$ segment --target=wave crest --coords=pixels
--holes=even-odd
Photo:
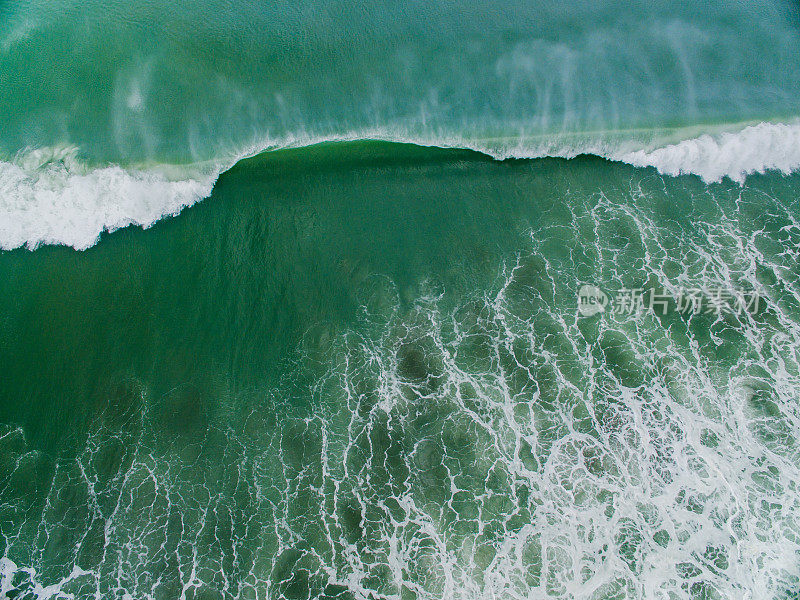
[[[76,148],[42,149],[19,154],[13,161],[0,161],[0,248],[7,250],[25,246],[32,250],[43,244],[64,244],[80,250],[93,246],[102,234],[133,224],[147,228],[163,217],[179,214],[181,210],[210,195],[217,177],[239,160],[262,152],[310,146],[320,143],[371,140],[474,150],[498,159],[555,157],[568,158],[589,154],[639,167],[652,167],[667,176],[696,175],[708,183],[721,181],[726,177],[742,185],[748,175],[773,170],[788,174],[800,168],[800,122],[786,123],[761,123],[744,127],[735,132],[725,131],[689,137],[678,132],[670,137],[686,138],[672,143],[637,140],[634,134],[599,135],[582,139],[552,138],[514,138],[470,139],[441,136],[426,137],[374,131],[322,137],[294,137],[278,143],[271,141],[225,161],[184,166],[164,165],[130,168],[114,165],[92,168],[80,162]]]

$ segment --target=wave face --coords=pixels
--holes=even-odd
[[[791,123],[799,115],[800,75],[794,63],[800,52],[800,18],[794,3],[762,0],[751,2],[579,2],[555,4],[510,0],[500,3],[435,1],[401,9],[392,2],[377,2],[367,10],[345,2],[264,3],[242,0],[183,3],[180,9],[164,0],[144,3],[9,0],[0,7],[0,72],[4,73],[0,110],[5,124],[0,132],[0,182],[0,247],[61,243],[83,248],[102,232],[129,223],[148,224],[206,195],[210,179],[239,158],[262,150],[313,141],[370,138],[476,149],[497,156],[570,156],[586,152],[658,167],[665,173],[697,173],[709,181],[768,168],[793,169],[797,161],[784,132],[766,125],[732,145],[712,135],[673,149],[667,145],[721,131],[736,132],[736,123]],[[70,148],[81,167],[55,173],[52,164],[28,171],[22,164],[31,154]],[[197,165],[218,165],[217,173],[191,176]]]
[[[492,598],[792,600],[800,586],[800,411],[799,176],[755,176],[743,187],[729,181],[709,187],[697,178],[661,178],[627,165],[592,159],[497,162],[472,153],[403,146],[351,144],[268,154],[238,165],[219,179],[211,198],[158,227],[113,236],[80,255],[66,248],[0,254],[0,364],[5,375],[0,400],[0,596],[36,599],[139,598],[465,600]],[[678,311],[619,310],[616,290],[705,290],[706,299],[756,291],[763,303],[752,311]],[[585,283],[597,286],[612,298],[608,311],[581,317],[577,292]]]

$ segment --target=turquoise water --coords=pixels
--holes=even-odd
[[[576,3],[543,7],[533,3],[323,4],[167,3],[49,3],[11,1],[0,5],[0,247],[0,597],[19,599],[572,599],[795,600],[800,592],[800,173],[798,13],[791,3]],[[604,310],[585,310],[584,287],[605,300]],[[681,306],[690,293],[699,295],[703,311]],[[647,302],[624,309],[630,289]]]
[[[405,5],[383,0],[366,6],[343,2],[256,2],[221,0],[175,4],[163,1],[59,2],[34,0],[5,2],[2,8],[0,71],[5,74],[0,110],[6,122],[0,140],[0,150],[13,156],[20,148],[76,146],[85,160],[95,163],[185,162],[214,159],[247,147],[299,137],[327,137],[373,130],[420,139],[476,140],[506,137],[512,147],[526,138],[546,134],[658,128],[796,117],[800,80],[796,64],[800,49],[800,14],[795,3],[770,1],[693,3],[659,1],[546,3],[505,0],[501,3],[435,1]]]

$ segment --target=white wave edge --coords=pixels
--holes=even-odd
[[[369,139],[429,146],[475,150],[498,159],[555,157],[570,158],[583,154],[590,154],[639,167],[655,167],[659,173],[670,176],[695,174],[708,183],[719,182],[726,177],[742,185],[750,174],[777,171],[787,174],[800,169],[800,120],[789,123],[762,123],[746,126],[738,131],[707,134],[650,149],[635,141],[609,141],[585,139],[577,142],[561,138],[518,141],[461,139],[445,136],[420,137],[377,130],[331,136],[300,135],[255,145],[246,151],[222,161],[183,166],[160,165],[151,167],[124,168],[117,165],[89,168],[76,159],[76,148],[44,149],[19,154],[14,161],[0,161],[0,249],[9,250],[25,246],[32,250],[44,244],[60,244],[83,250],[93,246],[103,232],[110,232],[133,224],[146,228],[162,218],[176,215],[183,209],[209,196],[219,175],[240,160],[267,151],[308,146],[326,142],[339,142]]]
[[[617,154],[607,157],[639,167],[653,166],[662,174],[673,176],[688,174],[698,175],[707,183],[719,182],[726,177],[742,185],[748,175],[770,171],[779,171],[787,175],[800,168],[800,122],[787,123],[760,123],[733,133],[725,132],[715,135],[706,134],[649,151],[641,150]]]
[[[177,214],[184,208],[209,195],[218,175],[223,169],[215,165],[200,165],[184,168],[163,165],[149,169],[127,169],[114,165],[97,168],[88,168],[75,158],[75,149],[47,149],[20,155],[15,162],[0,161],[0,247],[7,250],[25,246],[32,250],[43,244],[61,244],[84,250],[94,245],[104,231],[112,231],[133,224],[147,228],[163,217]]]

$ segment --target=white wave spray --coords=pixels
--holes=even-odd
[[[773,170],[788,174],[800,167],[800,124],[783,124],[761,123],[746,128],[736,133],[724,133],[714,136],[708,134],[650,151],[644,150],[625,153],[612,158],[637,166],[655,166],[660,173],[673,176],[684,174],[695,174],[707,182],[718,182],[727,177],[741,184],[748,175]]]
[[[148,169],[127,169],[114,165],[91,169],[76,158],[76,149],[68,148],[42,150],[21,155],[16,162],[0,162],[0,248],[12,249],[25,245],[30,249],[46,244],[64,244],[81,251],[94,245],[103,231],[112,231],[133,224],[147,228],[165,216],[177,214],[182,209],[209,195],[221,169],[210,165],[182,169],[166,166]]]

